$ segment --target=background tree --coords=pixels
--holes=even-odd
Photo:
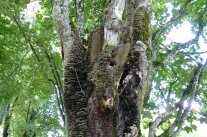
[[[51,136],[63,136],[66,127],[67,136],[139,136],[144,135],[143,128],[149,130],[149,137],[158,136],[177,136],[183,130],[190,132],[197,129],[194,121],[206,122],[206,77],[205,62],[201,56],[207,52],[198,50],[202,47],[202,40],[206,42],[206,8],[207,3],[202,0],[193,1],[189,0],[181,1],[156,0],[151,3],[147,0],[112,0],[108,1],[100,0],[95,1],[87,0],[57,0],[47,1],[38,2],[20,1],[11,1],[1,2],[0,13],[0,41],[1,45],[0,52],[0,104],[1,108],[0,115],[0,126],[4,137],[9,135],[16,136]],[[193,38],[181,43],[173,41],[167,41],[169,33],[183,22],[189,22],[192,26]],[[30,4],[35,5],[41,5],[41,9],[36,13],[36,17],[30,18],[26,12],[31,10]],[[193,104],[199,104],[199,110],[194,108]],[[62,76],[62,62],[64,74]]]

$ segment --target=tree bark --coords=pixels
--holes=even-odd
[[[141,136],[140,124],[141,114],[145,93],[148,88],[150,81],[149,77],[151,65],[151,52],[152,48],[151,44],[150,21],[151,17],[150,2],[146,0],[134,1],[116,0],[106,1],[105,5],[104,22],[104,26],[103,27],[92,32],[89,37],[89,48],[85,51],[82,43],[80,39],[80,33],[70,28],[68,17],[67,1],[53,0],[53,14],[62,44],[64,48],[64,103],[66,116],[67,130],[67,136],[74,137],[107,137],[116,136],[120,137],[129,136],[137,137]],[[67,14],[63,13],[65,10]]]
[[[1,109],[0,116],[0,125],[1,125],[5,116],[5,113],[7,109],[7,105],[4,104]]]
[[[93,66],[92,70],[89,74],[89,79],[93,85],[93,89],[88,103],[88,110],[89,132],[88,136],[96,137],[115,136],[141,136],[140,125],[141,112],[143,103],[143,99],[149,83],[148,79],[149,73],[148,71],[151,67],[148,61],[151,57],[146,54],[150,54],[151,47],[150,24],[150,12],[148,9],[150,5],[147,1],[135,3],[132,1],[115,1],[108,2],[105,8],[110,9],[105,15],[104,40],[102,52],[96,62]],[[122,20],[122,13],[127,16],[125,19],[123,25],[118,22]],[[116,13],[118,8],[120,11]]]
[[[10,124],[10,116],[11,118],[10,113],[10,104],[6,106],[5,115],[4,123],[3,132],[3,137],[8,137],[9,133],[8,135],[8,132]]]

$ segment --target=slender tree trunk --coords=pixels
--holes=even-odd
[[[149,78],[151,69],[152,67],[150,62],[152,55],[150,21],[151,17],[150,2],[147,0],[130,0],[113,0],[105,2],[104,24],[103,28],[98,29],[92,32],[89,37],[88,50],[84,50],[83,45],[80,39],[80,33],[75,30],[71,30],[68,18],[68,4],[67,0],[60,1],[58,0],[53,0],[53,14],[64,51],[64,103],[66,116],[67,134],[68,137],[109,137],[113,136],[122,137],[126,136],[137,137],[141,136],[140,124],[141,114],[145,93],[151,83]]]
[[[0,113],[0,126],[2,124],[5,114],[7,107],[7,105],[3,105]]]
[[[28,124],[32,124],[36,118],[37,116],[37,111],[32,108],[30,112],[30,107],[29,105],[28,114],[27,113],[28,117],[27,117],[26,121]],[[33,134],[34,137],[36,135],[36,133],[32,133],[31,130],[31,129],[27,130],[26,129],[22,137],[29,137]]]
[[[10,111],[9,113],[10,109],[10,105],[7,105],[6,107],[5,116],[4,123],[3,132],[3,136],[1,137],[8,137],[8,132],[10,124]]]

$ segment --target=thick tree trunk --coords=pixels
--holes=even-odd
[[[109,10],[105,16],[104,37],[104,41],[102,51],[98,58],[93,65],[92,71],[89,74],[89,79],[93,85],[93,89],[88,104],[88,112],[89,130],[88,136],[92,137],[129,136],[141,136],[140,125],[141,112],[143,104],[143,99],[150,82],[148,77],[151,64],[147,61],[150,60],[151,45],[150,26],[150,18],[149,3],[134,3],[132,1],[116,0],[118,1],[112,1],[106,5]],[[123,14],[126,15],[125,19],[122,18]],[[120,20],[124,20],[122,24],[120,24]],[[91,44],[91,48],[96,47]],[[94,37],[93,40],[97,40]]]
[[[151,46],[150,21],[151,17],[149,1],[145,0],[135,1],[115,0],[107,1],[105,6],[104,21],[104,27],[96,30],[91,33],[89,37],[89,49],[85,52],[80,39],[80,35],[74,31],[68,30],[69,21],[67,19],[68,13],[63,15],[63,11],[67,8],[60,8],[64,3],[65,1],[54,0],[53,11],[54,16],[64,49],[64,103],[66,112],[67,134],[68,137],[109,137],[114,136],[121,137],[128,136],[137,137],[141,136],[140,125],[141,112],[145,93],[148,88],[150,81],[149,77],[151,65]],[[57,4],[60,4],[58,8]]]

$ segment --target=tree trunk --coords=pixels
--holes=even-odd
[[[150,2],[147,0],[132,1],[118,0],[113,0],[105,2],[104,24],[103,28],[97,29],[91,33],[89,37],[88,50],[84,50],[79,33],[75,30],[71,30],[70,24],[68,18],[68,4],[66,0],[61,1],[57,0],[53,0],[53,14],[64,51],[64,102],[66,115],[67,133],[67,137],[109,137],[113,136],[122,137],[137,137],[141,136],[140,124],[141,114],[145,93],[148,88],[150,81],[149,77],[152,66],[150,62],[152,54],[150,22],[151,17]]]
[[[27,124],[32,124],[35,120],[37,116],[37,111],[32,108],[31,107],[31,112],[30,110],[30,106],[29,104],[28,114],[26,115],[28,115],[26,119]],[[21,136],[24,137],[29,137],[33,134],[34,137],[36,134],[37,133],[32,133],[30,128],[25,130],[23,135]]]
[[[0,127],[2,123],[7,109],[7,105],[3,105],[0,113]]]
[[[10,113],[10,105],[8,105],[6,106],[5,117],[4,122],[3,133],[3,137],[8,137],[8,132],[10,124],[10,116],[11,118]]]

